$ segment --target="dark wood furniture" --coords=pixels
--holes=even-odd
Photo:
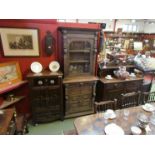
[[[4,111],[4,114],[0,114],[0,135],[14,135],[16,131],[15,115],[15,109],[13,108],[8,108],[10,109],[6,109],[2,110]]]
[[[111,109],[116,110],[117,106],[117,102],[116,98],[113,102],[112,100],[107,101],[95,102],[95,110],[96,114],[97,112],[106,111],[107,109]]]
[[[105,120],[103,116],[105,114],[103,113],[96,114],[80,117],[76,119],[75,118],[74,125],[78,135],[91,135],[89,134],[98,135],[105,135],[104,129],[107,124],[111,123],[115,123],[121,127],[122,127],[126,135],[131,135],[131,126],[133,126],[137,125],[137,115],[140,113],[142,113],[149,117],[153,114],[151,112],[147,112],[142,109],[142,106],[136,106],[138,107],[134,107],[126,108],[130,111],[129,112],[128,120],[124,119],[124,111],[123,109],[115,111],[116,115],[116,117],[115,119],[111,119]],[[154,135],[155,133],[155,126],[150,123],[149,122],[149,126],[151,130],[150,132],[148,129],[144,130],[142,130],[142,134],[150,134]],[[155,104],[153,104],[154,105],[155,107]]]
[[[143,92],[142,95],[142,99],[144,102],[145,103],[155,102],[155,92]]]
[[[140,94],[141,96],[140,92],[129,92],[131,93],[121,94],[121,103],[120,108],[126,108],[130,107],[137,106],[140,104]]]
[[[95,89],[96,85],[96,81],[99,79],[95,77],[96,52],[97,54],[97,38],[98,30],[94,29],[69,28],[61,27],[60,29],[62,41],[62,49],[64,56],[63,55],[64,69],[64,79],[63,81],[65,93],[65,118],[74,117],[82,115],[90,114],[94,112]]]
[[[112,100],[116,99],[118,100],[117,104],[119,109],[121,102],[121,94],[131,92],[136,92],[141,90],[143,81],[143,77],[137,77],[133,79],[134,78],[129,78],[125,80],[122,80],[114,78],[112,80],[108,80],[103,77],[102,79],[102,76],[99,80],[98,85],[97,83],[97,88],[96,92],[97,96],[96,97],[96,101],[101,102],[99,101]]]
[[[79,77],[72,79],[64,79],[63,84],[64,82],[65,90],[65,116],[66,118],[80,116],[80,115],[84,115],[94,113],[94,105],[95,97],[96,81],[99,79],[93,76],[88,76],[86,77]]]
[[[55,72],[45,71],[43,72],[38,74],[30,73],[27,76],[28,82],[29,80],[30,94],[31,106],[33,122],[34,124],[38,123],[42,123],[52,121],[59,119],[63,120],[63,115],[64,117],[63,110],[63,97],[62,82],[62,78],[63,74],[60,72]]]

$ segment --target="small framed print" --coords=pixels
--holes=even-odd
[[[4,56],[39,56],[39,42],[38,33],[38,29],[34,29],[18,28],[0,28],[0,34],[2,42],[3,52],[4,50]]]

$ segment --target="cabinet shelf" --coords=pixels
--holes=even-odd
[[[7,101],[5,99],[0,107],[0,109],[4,109],[5,108],[18,102],[25,98],[25,96],[17,96],[19,97],[14,97],[16,98],[12,101]]]
[[[17,88],[21,86],[22,86],[22,85],[27,83],[27,81],[21,81],[15,84],[12,84],[9,86],[5,88],[1,89],[0,90],[0,95],[4,93],[8,92]]]
[[[70,61],[70,63],[89,63],[89,61],[87,60],[74,60]]]

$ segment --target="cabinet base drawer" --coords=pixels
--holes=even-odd
[[[85,115],[92,114],[94,113],[94,109],[92,110],[90,110],[82,112],[75,113],[67,114],[66,113],[65,118],[71,118]]]

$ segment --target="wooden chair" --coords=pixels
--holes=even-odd
[[[140,92],[139,91],[137,92],[132,92],[124,94],[121,94],[121,103],[120,108],[126,108],[130,107],[137,106],[140,104]]]
[[[95,102],[95,113],[103,111],[107,111],[105,110],[110,109],[116,110],[117,108],[117,99],[114,99],[114,101],[110,100],[107,101]]]
[[[142,101],[145,105],[146,102],[151,103],[151,102],[155,102],[155,92],[143,92],[142,95]]]

